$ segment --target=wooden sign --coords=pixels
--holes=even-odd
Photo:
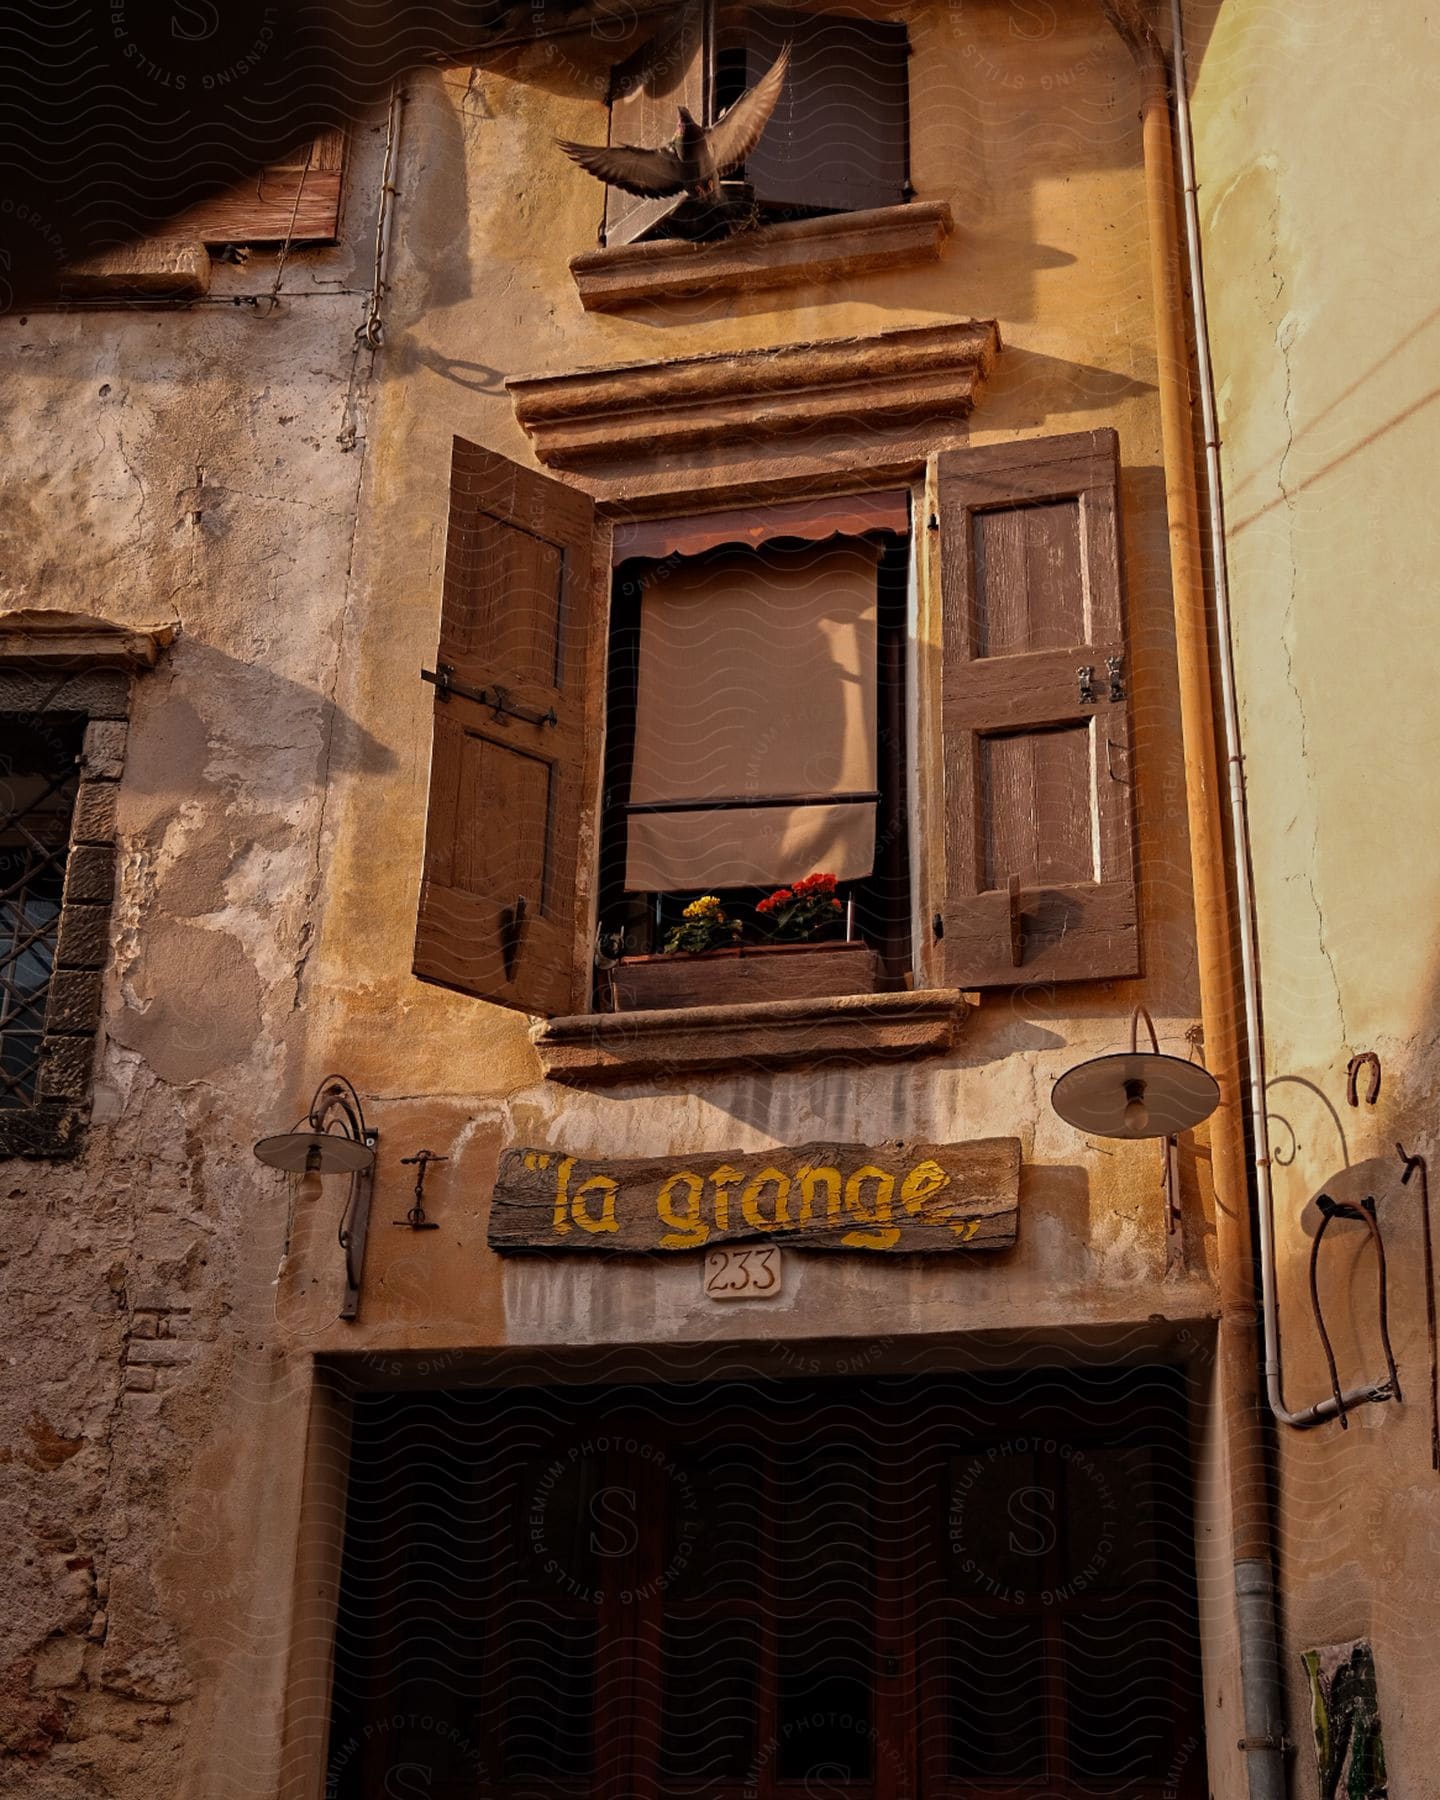
[[[750,1154],[715,1153],[645,1160],[577,1158],[558,1150],[514,1148],[502,1152],[490,1215],[489,1244],[500,1253],[538,1250],[636,1252],[697,1250],[717,1244],[762,1239],[807,1249],[929,1253],[1005,1248],[1015,1242],[1021,1149],[1017,1138],[991,1138],[950,1145],[887,1143],[876,1146],[817,1143]]]

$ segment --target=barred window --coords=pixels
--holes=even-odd
[[[0,737],[0,1110],[33,1105],[39,1097],[46,1019],[56,958],[85,723],[83,714],[10,714]]]

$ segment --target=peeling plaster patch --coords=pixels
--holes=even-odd
[[[194,797],[203,779],[202,773],[208,753],[208,734],[203,720],[190,702],[171,691],[156,707],[144,704],[143,694],[135,712],[144,727],[132,729],[120,798],[122,834],[147,829],[161,813],[173,808],[181,797]]]
[[[178,1085],[194,1081],[246,1059],[260,1030],[261,980],[238,939],[229,934],[158,918],[150,927],[132,986],[144,1010],[129,1006],[107,1020],[107,1032],[119,1043],[140,1053],[162,1080]]]

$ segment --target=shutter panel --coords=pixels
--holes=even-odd
[[[453,684],[448,696],[437,686],[427,836],[414,965],[417,976],[517,1009],[548,1015],[571,1009],[580,799],[589,734],[585,709],[590,642],[592,502],[587,496],[456,438],[437,667]]]
[[[690,0],[672,24],[611,72],[608,142],[659,148],[675,136],[678,128],[677,108],[684,104],[695,118],[705,120],[709,89],[712,19],[709,0]],[[685,196],[652,199],[631,195],[608,185],[605,190],[604,243],[609,246],[631,243],[676,211],[684,202]]]
[[[207,244],[274,242],[334,242],[338,237],[346,133],[342,127],[324,131],[287,156],[194,206],[166,227],[166,236],[198,238]]]
[[[942,688],[945,783],[946,902],[943,922],[947,980],[961,988],[1128,976],[1139,973],[1133,813],[1119,550],[1116,436],[1108,430],[944,453],[938,458],[944,644]],[[1082,692],[1082,669],[1092,670],[1088,695]]]
[[[758,11],[751,16],[747,41],[747,87],[759,79],[788,40],[793,53],[783,92],[761,141],[746,163],[745,174],[760,204],[853,211],[899,204],[908,199],[908,38],[903,24],[793,11]]]

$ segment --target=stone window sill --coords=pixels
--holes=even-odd
[[[589,311],[619,310],[649,301],[814,283],[938,260],[953,224],[950,208],[945,202],[922,202],[766,226],[718,244],[661,241],[619,246],[579,255],[570,264],[583,307]]]
[[[609,1014],[584,1014],[553,1018],[540,1026],[535,1037],[546,1078],[574,1086],[595,1086],[739,1069],[765,1069],[839,1062],[894,1061],[951,1050],[971,1006],[959,990],[939,989]]]

